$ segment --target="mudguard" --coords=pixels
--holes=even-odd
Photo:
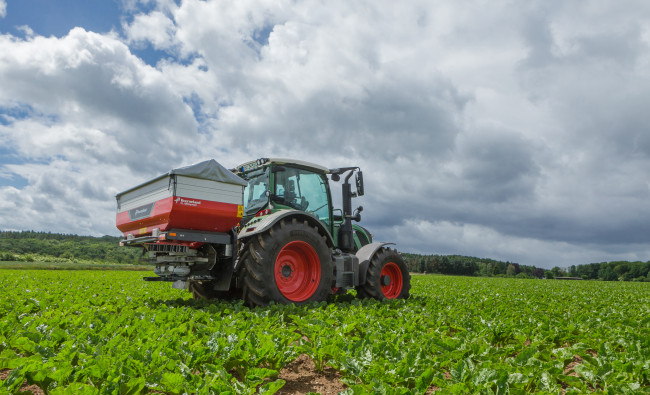
[[[366,245],[362,247],[357,251],[356,255],[359,260],[359,285],[365,284],[368,267],[372,258],[376,253],[379,249],[387,245],[393,245],[396,243],[379,242],[375,242]]]
[[[290,210],[281,210],[264,217],[256,218],[247,223],[245,227],[242,228],[238,235],[238,239],[244,239],[264,232],[271,228],[282,219],[289,217],[296,218],[300,221],[307,221],[310,225],[318,227],[320,232],[327,237],[326,243],[330,248],[334,248],[334,241],[332,236],[325,226],[315,215],[302,211],[289,209]]]

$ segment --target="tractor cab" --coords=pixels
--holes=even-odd
[[[372,237],[369,232],[360,226],[351,224],[351,220],[360,220],[360,215],[357,211],[353,216],[351,210],[351,198],[363,194],[363,180],[359,176],[360,172],[357,167],[347,168],[331,169],[308,162],[288,159],[264,158],[242,164],[233,170],[237,175],[248,181],[248,185],[244,190],[244,215],[241,222],[243,226],[281,210],[299,210],[310,214],[317,218],[332,237],[337,247],[353,252],[372,241]],[[343,209],[333,209],[332,197],[328,177],[335,182],[340,181],[340,176],[345,173],[349,173],[343,185]],[[356,170],[357,174],[356,182],[357,192],[350,192],[349,178]],[[347,205],[349,210],[347,222],[345,213]],[[348,190],[346,195],[346,184]]]

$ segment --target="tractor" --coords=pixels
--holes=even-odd
[[[117,225],[125,236],[120,245],[142,247],[145,260],[154,264],[156,277],[145,277],[149,281],[169,281],[176,288],[189,290],[195,298],[220,299],[242,298],[247,306],[265,306],[272,302],[301,304],[326,300],[330,295],[343,293],[355,288],[358,297],[381,299],[409,298],[410,275],[402,256],[386,242],[374,242],[370,232],[358,225],[363,207],[352,208],[352,199],[364,194],[363,175],[359,167],[328,168],[304,161],[275,158],[261,158],[228,170],[213,160],[175,170],[117,195],[118,208]],[[341,184],[342,209],[334,209],[329,182]]]

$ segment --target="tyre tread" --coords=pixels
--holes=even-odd
[[[293,303],[282,296],[275,285],[274,276],[275,257],[281,247],[295,238],[290,235],[294,231],[301,231],[316,241],[317,246],[312,245],[319,255],[321,264],[327,266],[321,273],[330,273],[321,277],[321,284],[313,295],[306,301],[296,303],[300,304],[312,301],[325,301],[331,292],[331,284],[335,282],[333,264],[323,258],[330,255],[330,250],[327,244],[327,237],[319,232],[318,228],[310,226],[307,221],[299,222],[295,217],[290,220],[283,219],[269,230],[254,237],[247,243],[246,250],[242,255],[243,271],[243,297],[246,305],[251,307],[267,305],[271,302],[282,303]],[[326,287],[325,282],[329,282]]]
[[[386,299],[381,289],[380,283],[381,271],[385,263],[392,261],[398,265],[402,271],[403,283],[403,287],[400,294],[397,298],[402,299],[407,299],[410,295],[410,290],[411,286],[410,281],[411,277],[407,267],[401,256],[396,250],[386,247],[381,247],[375,254],[371,260],[367,270],[366,282],[357,288],[357,295],[361,298],[372,298],[380,300]]]

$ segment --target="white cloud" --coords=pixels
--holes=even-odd
[[[644,239],[650,229],[647,170],[650,165],[650,119],[646,110],[650,88],[650,8],[644,0],[628,2],[626,7],[604,3],[425,2],[332,2],[249,0],[236,2],[123,0],[128,13],[121,37],[76,30],[61,39],[30,36],[27,40],[0,36],[0,107],[14,109],[0,128],[0,141],[31,163],[9,169],[30,182],[21,192],[36,216],[47,197],[62,195],[50,182],[57,179],[85,198],[76,207],[104,206],[97,223],[77,213],[84,228],[70,223],[51,230],[113,233],[112,200],[102,201],[102,190],[117,190],[176,166],[214,157],[228,167],[260,156],[290,156],[332,166],[361,165],[366,176],[364,223],[381,239],[396,240],[407,250],[484,255],[525,264],[551,262],[558,265],[627,257],[648,260]],[[153,47],[171,54],[152,68],[132,55],[131,48]],[[45,163],[55,163],[61,171],[75,174],[75,180],[46,171]],[[63,200],[54,206],[51,222],[65,211]],[[51,223],[21,218],[34,229]],[[0,193],[6,200],[16,195],[14,188],[6,187]]]
[[[0,0],[0,18],[4,18],[6,15],[6,9],[7,5],[5,0]]]
[[[133,21],[130,25],[125,25],[125,32],[130,43],[138,43],[147,42],[152,44],[154,48],[163,50],[167,49],[171,49],[174,43],[173,39],[175,26],[173,21],[168,18],[165,14],[159,11],[155,11],[148,14],[139,14],[135,16]]]
[[[20,116],[5,116],[5,124],[0,124],[0,139],[5,147],[16,152],[30,164],[4,166],[12,173],[27,179],[30,184],[21,191],[21,199],[2,213],[3,227],[89,233],[113,233],[114,194],[135,182],[185,163],[196,152],[202,138],[197,132],[197,124],[190,109],[164,78],[159,71],[146,65],[130,53],[128,47],[112,36],[102,36],[76,27],[65,38],[39,37],[22,40],[9,36],[0,36],[0,52],[5,54],[0,61],[0,107],[17,110]],[[0,190],[0,196],[9,201],[15,200],[15,189],[6,186]]]
[[[74,230],[75,233],[96,235],[110,232],[101,232],[101,230],[108,230],[114,220],[114,205],[113,196],[118,190],[115,186],[125,174],[129,174],[129,169],[124,166],[107,167],[90,163],[86,164],[59,159],[55,159],[46,164],[14,165],[8,166],[9,170],[15,172],[28,180],[30,185],[20,190],[10,187],[0,187],[0,193],[3,203],[0,207],[4,219],[2,224],[4,229],[26,229],[59,231]],[[99,169],[107,169],[100,173]]]
[[[3,87],[0,97],[2,107],[27,106],[31,115],[24,119],[18,119],[1,129],[19,151],[31,158],[46,159],[54,155],[61,155],[70,160],[82,160],[87,158],[104,163],[115,161],[128,164],[134,169],[150,169],[171,160],[176,161],[193,148],[181,145],[187,137],[196,135],[196,123],[191,111],[158,70],[145,65],[141,60],[132,55],[126,46],[116,39],[75,28],[66,36],[60,39],[39,37],[21,41],[9,36],[0,37],[0,50],[7,55],[0,61],[0,82]]]

